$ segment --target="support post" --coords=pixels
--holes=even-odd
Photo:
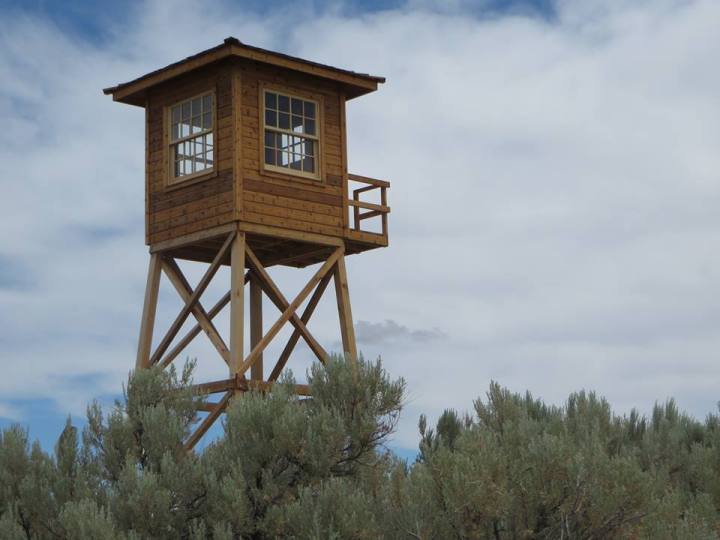
[[[344,353],[350,356],[353,361],[357,360],[357,352],[350,301],[348,284],[344,256],[341,256],[337,261],[334,270],[334,278],[341,331],[342,340]]]
[[[263,334],[262,307],[262,289],[256,274],[252,272],[250,282],[250,350],[254,349],[262,338]],[[256,362],[251,366],[251,380],[263,381],[263,352],[258,355]]]
[[[143,308],[140,332],[136,362],[136,369],[143,369],[149,367],[153,333],[161,272],[161,259],[159,254],[152,253],[150,259]]]
[[[231,278],[230,321],[230,359],[229,368],[231,378],[238,372],[243,363],[244,355],[243,349],[244,327],[244,297],[245,253],[245,233],[238,231],[235,235],[231,249]]]

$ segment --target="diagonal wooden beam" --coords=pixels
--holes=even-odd
[[[299,331],[295,329],[282,352],[275,366],[267,381],[276,381],[284,368],[298,341],[301,335]],[[301,317],[304,324],[308,323],[313,313],[324,293],[333,274],[329,271],[322,279],[315,290],[306,307]]]
[[[265,292],[268,297],[276,306],[282,312],[288,308],[289,303],[250,248],[246,245],[246,255],[248,259],[249,266],[257,277],[258,282]],[[289,319],[291,323],[307,342],[310,348],[322,363],[330,356],[309,331],[306,327],[305,322],[293,311]]]
[[[189,437],[185,444],[185,450],[188,451],[192,450],[199,440],[209,429],[226,407],[233,394],[232,392],[227,392],[220,401]]]
[[[200,326],[225,362],[227,365],[230,361],[230,356],[228,348],[200,302],[199,301],[192,307],[191,311]],[[186,302],[189,300],[192,294],[192,289],[190,285],[177,264],[173,259],[167,258],[163,258],[162,263],[162,268],[182,299]]]
[[[166,355],[160,362],[160,365],[164,368],[172,362],[189,344],[202,330],[199,324],[196,324]],[[208,311],[208,318],[211,320],[230,302],[231,296],[230,290]],[[247,272],[245,276],[245,284],[249,281],[250,272]]]
[[[198,411],[207,412],[211,412],[218,406],[219,402],[205,402],[198,405],[197,408]]]
[[[150,363],[152,364],[157,363],[181,328],[194,306],[218,270],[234,238],[236,233],[229,234],[223,245],[206,272],[189,298],[153,354]]]
[[[238,373],[243,374],[251,367],[260,354],[288,321],[302,303],[323,277],[333,268],[336,263],[344,254],[344,247],[338,247],[313,276],[293,301],[288,306],[277,321],[273,325],[253,349],[243,363]]]
[[[196,324],[158,363],[164,368],[168,366],[193,340],[202,330],[200,324]],[[230,292],[227,292],[207,313],[208,318],[211,320],[230,302]]]

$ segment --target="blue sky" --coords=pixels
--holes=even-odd
[[[555,404],[580,388],[598,390],[620,411],[649,410],[654,401],[676,396],[681,406],[700,418],[716,407],[720,342],[720,227],[720,75],[716,68],[720,4],[711,0],[408,1],[404,2],[220,2],[209,6],[184,0],[132,2],[4,2],[0,6],[0,158],[6,169],[0,177],[0,342],[0,426],[20,421],[49,448],[69,413],[80,422],[88,400],[112,402],[133,364],[148,252],[143,243],[143,117],[140,109],[115,104],[100,91],[209,47],[232,34],[247,43],[389,78],[379,92],[351,102],[348,111],[350,171],[391,181],[391,248],[347,259],[359,345],[369,359],[381,355],[391,374],[408,380],[408,401],[394,445],[401,453],[414,451],[419,413],[435,418],[446,406],[468,411],[493,378],[515,391],[529,390]],[[339,346],[333,306],[321,305],[312,329],[329,350]],[[198,358],[203,378],[221,372],[205,342],[187,352]],[[164,287],[158,317],[167,324],[179,307],[174,291]],[[303,278],[289,270],[275,274],[291,291]],[[312,354],[300,346],[294,371],[302,376]]]
[[[131,25],[136,18],[141,16],[144,2],[137,0],[121,2],[97,2],[90,0],[69,0],[61,2],[44,0],[5,0],[3,9],[9,12],[19,12],[33,15],[51,20],[63,31],[80,39],[101,43],[111,38],[119,26]],[[314,13],[330,11],[350,16],[360,16],[364,14],[401,9],[414,9],[413,3],[402,0],[371,0],[336,2],[331,0],[321,1],[276,1],[250,0],[242,2],[227,1],[213,3],[241,11],[261,15],[281,11],[291,6]],[[551,18],[555,12],[552,0],[479,0],[477,1],[445,2],[423,2],[423,8],[440,11],[455,10],[467,15],[482,17],[496,17],[514,13],[533,14],[538,16]]]

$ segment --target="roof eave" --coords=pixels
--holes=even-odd
[[[112,95],[114,101],[145,107],[145,93],[149,88],[209,64],[214,63],[229,57],[237,57],[285,68],[326,79],[334,80],[344,87],[347,99],[351,99],[377,90],[378,84],[386,82],[383,77],[357,74],[292,57],[243,44],[233,38],[229,38],[222,44],[150,73],[132,81],[103,89],[104,95]]]

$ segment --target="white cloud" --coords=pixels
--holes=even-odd
[[[191,3],[148,2],[132,26],[114,29],[114,38],[102,48],[76,41],[37,19],[17,20],[0,31],[0,117],[7,128],[1,134],[0,262],[9,257],[29,274],[35,287],[0,289],[4,375],[0,387],[2,398],[32,395],[53,396],[61,409],[76,407],[91,395],[118,390],[133,359],[147,260],[142,237],[142,110],[112,103],[100,90],[208,47],[231,35],[253,44],[389,78],[379,92],[350,103],[348,113],[350,170],[391,180],[391,247],[348,259],[354,318],[378,325],[389,319],[408,329],[438,328],[446,335],[442,340],[365,345],[366,357],[382,354],[390,371],[409,380],[410,399],[397,442],[412,447],[418,412],[438,413],[446,406],[467,409],[493,378],[519,392],[527,388],[556,402],[573,390],[594,387],[624,411],[635,405],[647,410],[654,400],[672,395],[699,417],[712,409],[717,398],[720,313],[720,154],[720,75],[715,65],[720,49],[716,34],[720,5],[713,1],[559,2],[555,18],[462,16],[460,8],[439,12],[424,3],[350,19],[331,10],[294,27],[290,12],[263,18],[239,9],[209,12]],[[332,301],[311,326],[327,344],[338,339]],[[66,375],[103,374],[98,383],[79,388]],[[290,270],[276,273],[298,288],[302,279]],[[160,314],[170,320],[174,308],[170,291]],[[208,347],[190,351],[207,357]]]

